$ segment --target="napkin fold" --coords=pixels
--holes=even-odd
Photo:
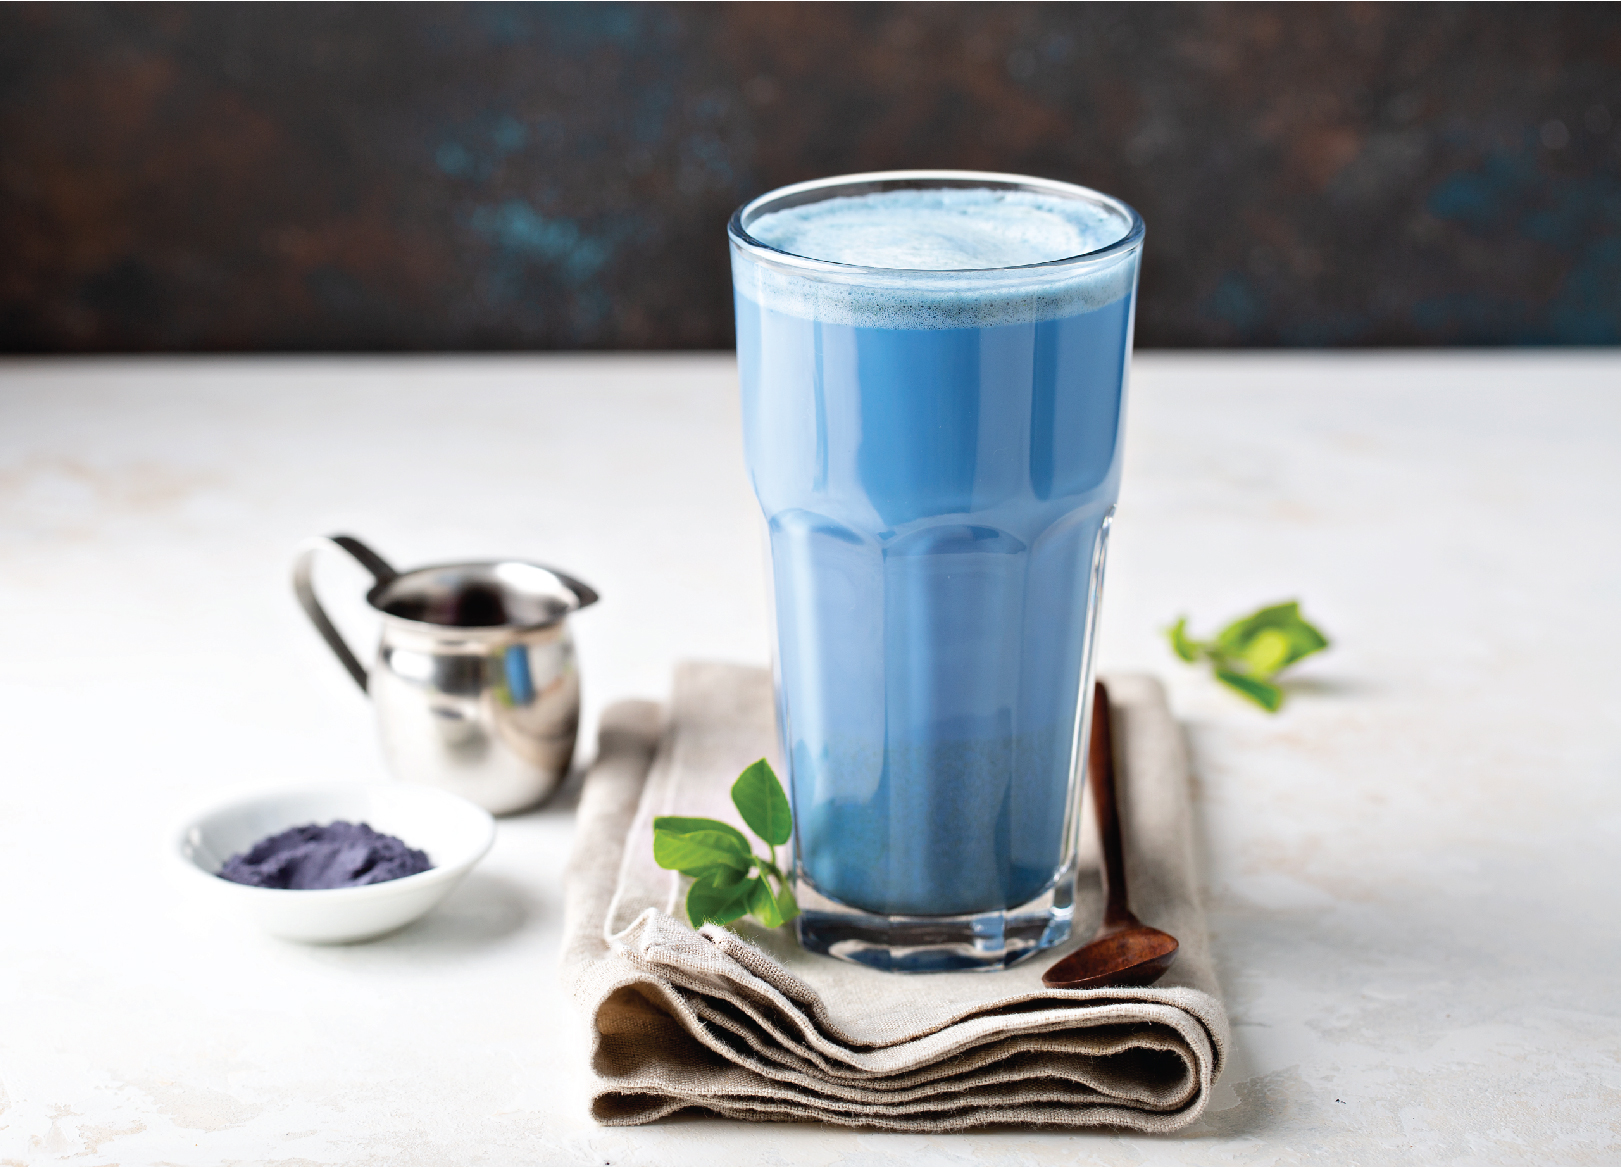
[[[800,950],[791,927],[771,931],[746,921],[694,930],[684,922],[682,878],[652,860],[652,819],[667,813],[738,820],[728,790],[742,768],[762,755],[778,762],[770,674],[764,669],[692,662],[678,667],[669,715],[651,702],[620,702],[601,717],[598,756],[585,781],[567,879],[562,977],[592,1025],[593,1117],[606,1125],[641,1125],[689,1108],[744,1120],[808,1120],[897,1131],[949,1132],[995,1124],[1122,1127],[1147,1132],[1172,1132],[1199,1117],[1220,1070],[1228,1034],[1195,881],[1190,783],[1182,740],[1157,681],[1142,675],[1107,676],[1117,746],[1119,798],[1133,908],[1144,921],[1176,935],[1182,945],[1169,974],[1152,987],[1055,991],[1041,985],[1041,971],[1090,936],[1103,910],[1092,816],[1086,809],[1073,941],[1004,971],[896,975]]]

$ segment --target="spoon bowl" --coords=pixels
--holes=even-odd
[[[1053,988],[1086,989],[1108,986],[1146,986],[1158,980],[1172,963],[1179,947],[1177,940],[1169,934],[1145,925],[1138,924],[1105,936],[1098,937],[1056,962],[1043,976],[1044,983]]]

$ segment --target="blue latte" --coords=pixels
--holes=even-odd
[[[1119,487],[1123,384],[1131,337],[1136,252],[1093,265],[1028,268],[1108,247],[1128,226],[1107,208],[1028,192],[963,188],[897,191],[826,200],[759,216],[746,230],[764,245],[824,263],[810,272],[733,249],[747,464],[770,531],[781,726],[795,812],[800,873],[824,896],[870,913],[940,916],[1010,910],[1049,890],[1062,867],[1089,633],[1088,586]]]

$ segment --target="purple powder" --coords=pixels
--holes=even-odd
[[[325,826],[308,823],[262,839],[245,852],[232,856],[217,874],[222,878],[240,884],[269,888],[304,890],[335,889],[381,883],[427,871],[432,867],[425,851],[413,849],[394,836],[378,833],[368,825],[337,821]]]

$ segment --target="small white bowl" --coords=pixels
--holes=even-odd
[[[252,919],[272,935],[301,942],[334,943],[364,940],[393,931],[421,917],[443,900],[491,847],[496,829],[491,815],[469,801],[439,789],[412,784],[339,784],[271,793],[236,800],[194,818],[180,831],[176,848],[185,868],[234,911]],[[330,890],[269,889],[233,883],[215,875],[228,859],[266,837],[306,823],[327,824],[337,820],[362,823],[426,852],[433,867],[426,872],[377,884]]]

